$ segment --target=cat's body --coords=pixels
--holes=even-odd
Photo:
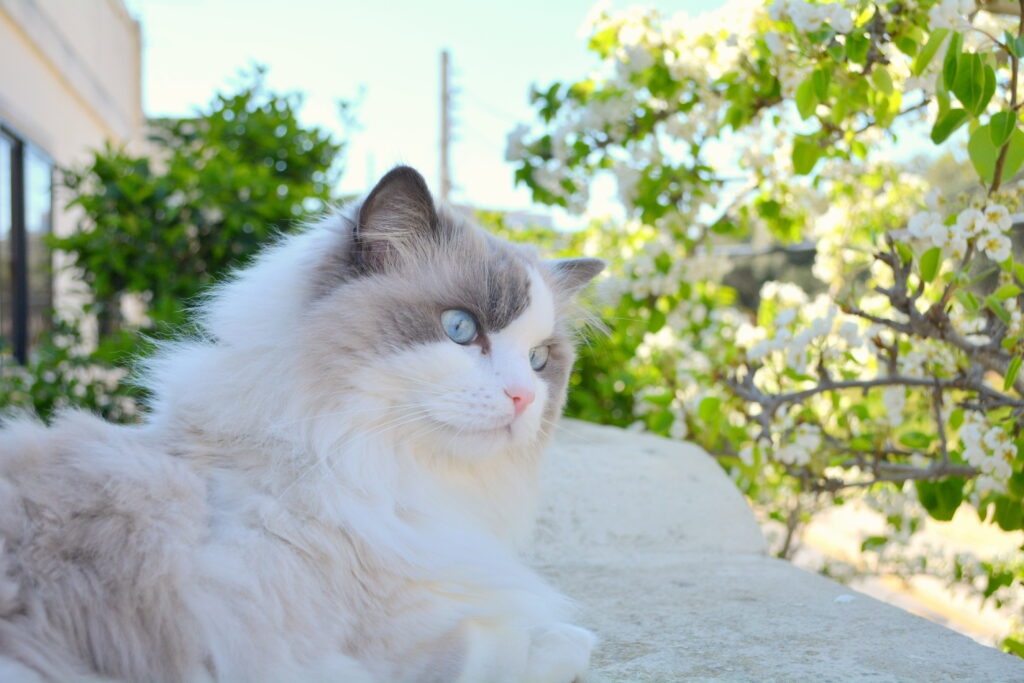
[[[401,167],[386,176],[355,213],[286,239],[214,293],[202,310],[206,337],[168,347],[150,369],[148,382],[156,397],[145,425],[118,427],[81,413],[64,414],[49,428],[29,420],[9,421],[0,441],[0,679],[249,681],[356,680],[571,681],[586,669],[593,637],[565,622],[565,601],[515,558],[515,546],[529,534],[541,451],[562,405],[573,354],[565,320],[572,295],[601,268],[592,258],[549,263],[436,209],[417,173]]]

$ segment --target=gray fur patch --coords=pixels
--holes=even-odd
[[[465,310],[476,318],[485,350],[487,335],[501,330],[522,314],[530,304],[530,280],[528,265],[540,266],[528,250],[496,239],[448,209],[440,209],[434,235],[408,247],[400,260],[385,270],[364,275],[343,274],[340,286],[335,282],[335,296],[343,296],[346,305],[358,307],[367,316],[366,341],[396,349],[446,339],[439,317],[447,309]],[[335,268],[348,259],[336,257],[329,260]]]

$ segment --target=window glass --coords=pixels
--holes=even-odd
[[[26,255],[28,282],[28,332],[29,346],[33,345],[43,331],[49,328],[52,306],[52,278],[51,255],[44,240],[51,230],[52,218],[52,165],[41,155],[26,148],[25,157],[25,207]]]
[[[13,331],[13,295],[11,237],[12,231],[11,162],[13,146],[8,138],[0,134],[0,350],[10,348]]]

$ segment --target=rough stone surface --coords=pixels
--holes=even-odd
[[[559,553],[578,559],[587,558],[602,559],[628,548],[628,552],[705,551],[762,553],[765,545],[762,534],[742,495],[723,473],[719,465],[698,446],[575,420],[562,420],[545,461],[542,477],[542,509],[535,541],[539,557],[552,557]]]
[[[549,453],[542,480],[544,501],[537,536],[535,565],[580,605],[579,623],[596,631],[601,639],[590,681],[756,680],[760,681],[941,680],[1024,681],[1024,661],[979,644],[963,636],[829,580],[763,554],[763,540],[747,504],[712,458],[695,446],[575,421],[564,421]]]

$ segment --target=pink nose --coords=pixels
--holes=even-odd
[[[512,400],[514,405],[515,417],[519,417],[535,399],[535,391],[524,387],[507,387],[504,391]]]

